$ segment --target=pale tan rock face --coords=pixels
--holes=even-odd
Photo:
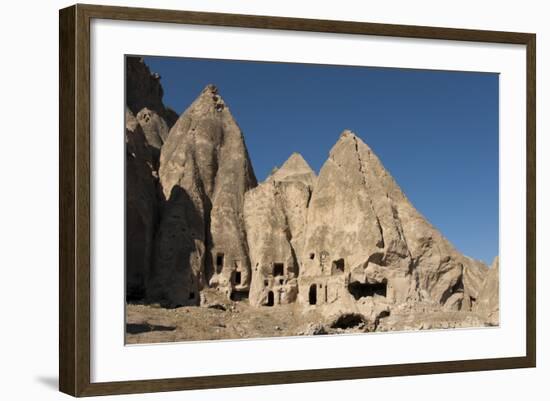
[[[366,297],[381,296],[387,302],[398,304],[422,301],[435,303],[454,310],[461,309],[465,290],[464,269],[476,264],[471,260],[458,253],[452,246],[411,204],[377,157],[367,145],[350,131],[344,131],[321,170],[308,208],[304,251],[299,281],[300,300],[305,303],[353,302]],[[466,284],[475,281],[473,274],[468,273]],[[477,283],[471,287],[474,294],[478,287]]]
[[[165,120],[156,112],[145,107],[137,113],[136,117],[143,131],[150,146],[156,149],[160,150],[169,133],[169,127]]]
[[[271,306],[295,302],[298,292],[297,279],[300,273],[299,269],[300,263],[298,257],[302,252],[305,223],[308,204],[316,177],[314,172],[299,154],[294,153],[284,164],[263,183],[245,194],[244,214],[252,269],[252,281],[250,291],[250,303],[255,306],[266,305]]]
[[[300,280],[300,298],[304,303],[317,304],[339,302],[351,303],[363,296],[382,294],[397,301],[404,301],[411,296],[414,289],[414,277],[409,273],[410,257],[396,210],[387,191],[399,190],[382,181],[386,172],[382,169],[369,148],[351,132],[345,131],[331,151],[328,159],[321,169],[308,210],[302,273]]]
[[[466,257],[470,263],[465,264],[463,273],[464,291],[464,299],[462,305],[462,310],[472,310],[474,305],[478,298],[482,287],[489,271],[488,267],[483,262],[474,260],[470,258]]]
[[[199,303],[198,291],[206,285],[219,288],[230,296],[239,297],[247,296],[251,278],[251,274],[243,215],[244,193],[257,185],[241,131],[214,85],[209,85],[181,116],[172,128],[161,149],[159,175],[163,194],[166,200],[158,236],[158,253],[155,268],[157,276],[156,297],[163,298],[171,304],[184,305]],[[170,290],[166,290],[166,285],[176,277],[176,282]],[[177,252],[182,246],[187,248],[185,252]]]
[[[126,291],[127,299],[131,300],[144,299],[152,261],[154,232],[157,219],[156,179],[154,175],[153,158],[144,134],[138,122],[130,110],[126,109],[125,119],[126,129],[125,135],[126,145],[126,167],[127,171],[126,180],[126,255],[126,273],[127,287]]]
[[[301,182],[313,188],[316,180],[316,176],[314,172],[308,164],[300,154],[295,152],[289,158],[281,167],[276,169],[268,178],[267,181],[286,182]]]
[[[474,311],[486,314],[492,325],[499,325],[499,259],[497,256],[493,262],[478,293],[478,296],[472,307]]]

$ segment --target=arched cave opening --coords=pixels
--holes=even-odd
[[[361,324],[365,323],[365,318],[360,314],[350,313],[340,315],[331,325],[331,328],[335,328],[346,329],[357,327]]]
[[[273,291],[269,291],[268,294],[266,306],[274,306],[274,295]]]
[[[312,284],[309,289],[309,304],[312,305],[316,305],[317,301],[317,288],[316,284]]]

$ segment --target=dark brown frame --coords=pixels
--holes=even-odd
[[[536,86],[536,34],[351,22],[181,11],[87,5],[80,4],[60,10],[59,18],[60,96],[59,110],[60,130],[60,191],[59,214],[60,218],[59,357],[59,387],[61,391],[74,396],[85,396],[228,387],[397,376],[534,367],[536,363],[536,154]],[[526,328],[526,356],[518,357],[437,362],[261,373],[96,383],[90,383],[90,102],[90,22],[91,18],[252,28],[435,39],[516,44],[526,45],[527,97],[527,189]]]

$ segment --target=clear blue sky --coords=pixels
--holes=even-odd
[[[263,181],[274,166],[279,166],[295,151],[301,153],[314,170],[318,172],[343,129],[351,129],[372,148],[418,210],[450,240],[459,250],[467,255],[490,263],[498,251],[498,74],[274,63],[190,59],[184,58],[147,57],[145,61],[153,71],[159,73],[164,90],[164,103],[179,113],[183,112],[209,82],[216,85],[242,130],[258,180]]]

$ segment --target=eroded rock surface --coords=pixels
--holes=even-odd
[[[451,310],[462,310],[465,292],[475,297],[484,278],[483,268],[475,261],[460,254],[411,204],[377,157],[365,143],[350,131],[345,131],[331,151],[328,159],[321,169],[308,209],[303,264],[299,280],[300,284],[299,292],[301,301],[308,304],[353,303],[365,298],[376,297],[383,303],[396,304],[423,302],[433,303]]]
[[[142,58],[130,56],[126,58],[126,105],[135,116],[143,131],[147,142],[150,147],[156,171],[158,168],[158,162],[162,145],[166,139],[169,131],[176,121],[178,117],[176,112],[164,105],[163,100],[163,90],[160,80],[160,75],[150,71],[149,67],[145,64]]]
[[[126,268],[126,296],[128,300],[139,300],[145,297],[153,255],[154,239],[155,228],[157,219],[157,193],[152,154],[140,125],[130,110],[126,109],[125,119],[126,163]]]
[[[499,325],[499,259],[497,256],[493,262],[478,293],[478,296],[473,306],[473,310],[479,313],[487,314],[489,321],[492,325]]]
[[[251,271],[243,215],[244,193],[257,185],[241,131],[215,86],[209,85],[181,116],[171,130],[161,149],[159,174],[163,195],[166,201],[157,237],[158,249],[155,267],[156,280],[153,298],[161,298],[173,305],[199,304],[199,291],[207,286],[215,287],[235,298],[247,297],[251,279]]]
[[[251,263],[253,269],[250,296],[250,303],[257,306],[264,305],[277,305],[295,302],[298,292],[298,280],[300,265],[298,255],[302,254],[307,208],[316,177],[314,172],[299,154],[295,153],[263,183],[246,193],[244,213]]]
[[[154,240],[158,223],[159,207],[158,167],[160,150],[171,126],[177,117],[175,113],[164,105],[162,100],[163,92],[159,76],[151,72],[142,59],[135,57],[126,57],[126,110],[125,114],[126,134],[126,219],[126,250],[127,300],[141,300],[146,296],[147,288],[150,284],[150,277],[154,255]]]
[[[126,105],[132,112],[135,115],[145,108],[153,111],[166,121],[167,125],[171,128],[178,118],[177,113],[164,105],[163,100],[164,91],[160,82],[161,78],[159,74],[152,72],[140,57],[127,56],[126,59]]]
[[[462,310],[472,310],[480,294],[481,289],[489,271],[488,267],[483,262],[468,258],[470,263],[465,264],[463,273],[464,291],[464,295],[462,305]]]

